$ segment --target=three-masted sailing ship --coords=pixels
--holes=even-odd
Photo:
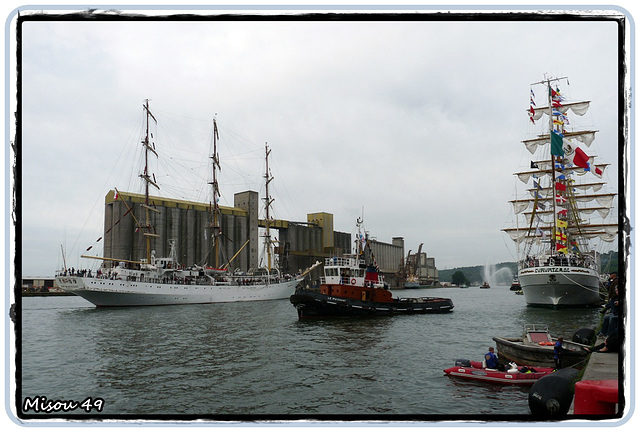
[[[609,221],[617,194],[607,192],[602,177],[607,164],[596,162],[594,156],[588,156],[581,146],[590,147],[598,131],[592,130],[573,130],[569,120],[572,115],[584,116],[589,107],[590,101],[568,101],[561,92],[559,84],[567,82],[567,78],[553,78],[532,84],[528,115],[534,124],[540,119],[544,130],[536,138],[522,141],[533,157],[529,170],[516,173],[519,180],[527,184],[526,198],[512,200],[517,226],[504,229],[516,243],[519,255],[518,278],[528,305],[554,308],[563,307],[597,305],[601,302],[600,263],[599,254],[595,246],[595,242],[611,242],[617,237],[618,225]],[[546,106],[536,107],[534,88],[544,87]]]
[[[103,265],[94,273],[71,274],[66,268],[56,276],[56,282],[61,289],[82,297],[99,307],[120,306],[148,306],[178,304],[190,304],[287,299],[294,291],[296,286],[313,267],[295,276],[281,275],[278,269],[271,266],[271,238],[269,230],[269,207],[273,201],[269,194],[268,184],[273,178],[269,175],[268,158],[270,151],[266,145],[267,172],[265,176],[267,180],[265,203],[267,224],[264,236],[268,257],[268,269],[259,269],[251,274],[238,274],[230,272],[225,265],[220,268],[218,249],[221,235],[219,199],[220,193],[216,174],[220,167],[217,146],[218,132],[216,120],[214,124],[212,162],[213,178],[210,184],[212,189],[211,220],[209,226],[214,246],[214,267],[198,265],[185,266],[178,262],[174,239],[169,240],[170,252],[168,257],[156,257],[151,248],[153,238],[160,238],[154,231],[149,212],[160,212],[150,204],[150,187],[159,188],[154,176],[149,172],[149,156],[159,156],[150,141],[149,123],[156,120],[150,110],[148,99],[143,106],[146,119],[146,131],[143,141],[145,164],[141,177],[144,183],[144,221],[136,220],[136,231],[145,237],[145,257],[137,261],[113,257],[96,257],[83,255],[82,257],[103,260]]]

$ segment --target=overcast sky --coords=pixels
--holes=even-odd
[[[570,78],[559,86],[568,100],[592,100],[590,112],[570,126],[598,129],[596,141],[586,152],[611,165],[603,177],[617,185],[618,69],[618,28],[614,21],[506,20],[498,20],[370,20],[365,15],[356,20],[171,21],[57,21],[25,22],[22,29],[22,263],[24,276],[51,276],[62,265],[61,244],[65,249],[68,266],[89,268],[97,263],[78,258],[90,245],[98,255],[104,220],[104,197],[110,189],[140,192],[142,105],[147,98],[158,123],[154,136],[160,159],[153,166],[163,196],[206,202],[209,198],[209,155],[214,115],[219,128],[222,205],[232,206],[234,193],[253,189],[263,194],[264,144],[270,147],[275,218],[304,222],[309,212],[333,213],[335,231],[354,232],[356,219],[364,213],[365,228],[377,240],[390,243],[393,237],[405,237],[405,252],[422,244],[439,269],[516,260],[514,244],[501,230],[511,222],[517,171],[528,168],[532,156],[520,142],[540,132],[527,117],[531,85],[549,76]],[[180,10],[122,11],[172,15]],[[536,86],[538,105],[543,105],[544,92]],[[282,12],[263,9],[261,15]],[[309,11],[290,10],[293,15]]]

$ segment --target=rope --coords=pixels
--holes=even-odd
[[[596,290],[592,289],[591,287],[585,286],[579,283],[568,276],[566,275],[564,275],[568,280],[577,285],[589,291],[596,292],[600,293],[600,289],[599,288]]]

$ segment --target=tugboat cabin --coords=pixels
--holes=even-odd
[[[385,302],[392,302],[392,296],[383,280],[383,276],[375,266],[371,265],[367,266],[364,260],[354,255],[349,255],[342,257],[334,257],[325,259],[324,272],[324,276],[321,280],[321,293],[330,296],[360,300],[364,301]]]

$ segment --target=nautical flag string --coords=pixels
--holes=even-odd
[[[535,124],[535,119],[534,121],[535,114],[535,110],[534,108],[536,105],[534,101],[535,95],[532,88],[530,88],[530,102],[529,115],[531,122]]]

